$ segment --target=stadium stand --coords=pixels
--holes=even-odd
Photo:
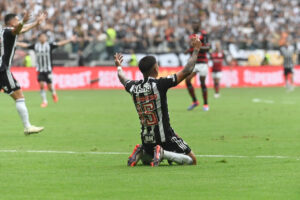
[[[49,19],[46,24],[42,26],[40,30],[35,30],[26,34],[18,39],[29,42],[35,39],[39,31],[46,31],[51,41],[69,38],[73,33],[79,36],[79,41],[60,49],[70,54],[67,62],[54,55],[56,64],[77,65],[79,56],[81,62],[87,65],[105,65],[110,63],[111,57],[109,52],[119,51],[131,53],[177,53],[185,51],[187,38],[192,32],[191,19],[201,19],[202,25],[210,34],[210,41],[221,40],[223,47],[227,52],[228,57],[234,58],[242,61],[251,56],[251,60],[255,60],[255,56],[249,54],[249,52],[260,48],[260,54],[266,50],[278,50],[281,45],[289,41],[293,44],[296,50],[300,53],[300,2],[296,0],[192,0],[188,1],[182,0],[137,0],[133,1],[121,0],[54,0],[50,1],[36,0],[0,0],[0,21],[3,22],[3,17],[10,12],[21,13],[25,8],[31,10],[33,14],[37,14],[40,10],[44,9],[48,11]],[[110,39],[116,31],[116,39]],[[264,59],[264,52],[263,54],[260,59]]]

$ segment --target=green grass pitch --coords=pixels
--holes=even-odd
[[[14,102],[6,95],[0,94],[0,200],[44,200],[127,199],[185,199],[189,200],[266,199],[300,199],[300,93],[298,88],[293,92],[287,93],[284,88],[242,88],[240,89],[221,89],[221,99],[213,99],[213,90],[209,89],[210,112],[203,112],[200,107],[191,112],[185,110],[191,102],[186,90],[175,89],[168,91],[169,110],[172,128],[187,142],[198,157],[198,166],[168,166],[167,162],[156,168],[141,166],[130,168],[126,166],[127,158],[135,145],[140,142],[138,118],[130,96],[124,91],[117,90],[109,91],[59,91],[60,100],[58,104],[52,103],[49,95],[49,107],[44,109],[39,107],[40,97],[38,92],[25,92],[26,100],[32,123],[45,126],[45,131],[38,135],[24,136],[21,122],[16,112]],[[100,152],[121,152],[116,154],[104,154]],[[200,98],[200,89],[196,89],[199,100]],[[8,152],[4,150],[16,150],[16,152]],[[208,156],[220,155],[215,157]]]

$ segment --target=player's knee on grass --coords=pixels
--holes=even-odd
[[[195,165],[197,164],[197,160],[195,155],[192,151],[187,155],[192,158],[193,162],[192,164]]]

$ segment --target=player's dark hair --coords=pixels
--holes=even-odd
[[[10,20],[17,16],[16,14],[11,13],[4,16],[6,17],[4,19],[5,25],[8,25]]]
[[[44,35],[44,33],[47,37],[47,34],[44,30],[42,33],[41,31],[38,35],[38,39],[41,35]]]
[[[156,63],[156,58],[153,56],[146,56],[144,57],[140,60],[138,65],[140,70],[142,73],[146,73],[149,72]]]

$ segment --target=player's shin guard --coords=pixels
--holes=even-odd
[[[197,101],[197,97],[196,99],[194,88],[191,83],[188,82],[186,83],[188,91],[194,103],[195,102]]]
[[[193,162],[192,158],[186,155],[178,153],[176,153],[164,150],[163,158],[168,160],[171,161],[176,162],[178,164],[187,164],[192,165],[193,163]]]
[[[205,84],[201,84],[202,93],[204,104],[205,105],[209,104],[208,103],[208,97],[207,99],[208,93],[207,95],[208,91],[207,93],[207,88]]]
[[[51,86],[51,91],[52,95],[56,95],[56,91],[53,84]]]
[[[41,91],[40,89],[40,93],[42,100],[43,103],[47,103],[47,99],[46,92],[43,88]]]
[[[218,94],[219,92],[219,83],[215,83],[214,85],[215,93]]]
[[[17,99],[16,102],[16,108],[22,121],[25,128],[27,128],[31,126],[30,122],[29,121],[29,116],[27,108],[25,103],[25,99],[23,98],[19,99]]]

